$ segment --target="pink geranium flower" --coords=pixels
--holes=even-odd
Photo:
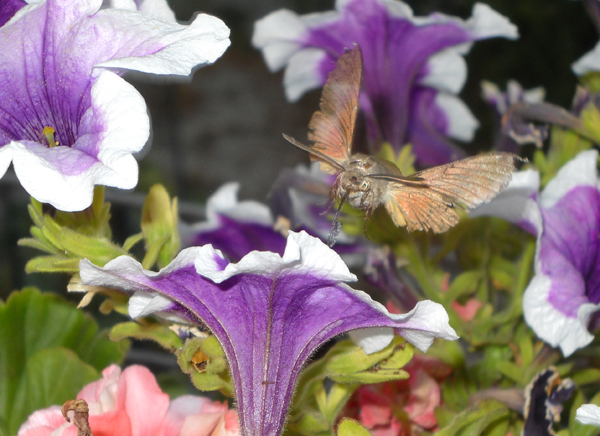
[[[169,396],[160,389],[153,374],[145,367],[136,365],[129,367],[122,372],[118,366],[112,365],[103,371],[103,378],[84,387],[77,397],[86,401],[89,407],[89,423],[94,436],[210,436],[231,436],[240,434],[236,410],[229,410],[226,403],[214,402],[205,397],[186,395],[170,401]],[[65,421],[62,415],[60,406],[53,406],[32,414],[19,430],[18,436],[77,436],[77,430],[74,425]]]

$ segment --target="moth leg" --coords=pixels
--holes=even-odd
[[[363,223],[363,233],[367,240],[371,242],[372,242],[367,232],[367,224],[371,217],[375,209],[371,208],[367,208],[365,213]]]

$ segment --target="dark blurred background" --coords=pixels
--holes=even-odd
[[[237,0],[171,0],[179,21],[188,21],[196,10],[222,18],[231,29],[231,46],[215,64],[197,71],[189,84],[167,84],[131,79],[146,99],[152,117],[153,135],[152,145],[141,153],[139,185],[132,193],[107,189],[109,199],[113,204],[113,223],[115,240],[120,241],[138,231],[142,197],[154,183],[164,183],[172,195],[179,197],[187,221],[201,220],[201,203],[222,184],[229,181],[240,181],[240,197],[264,201],[280,170],[309,160],[306,155],[282,139],[281,133],[285,132],[300,139],[305,139],[309,118],[318,107],[319,89],[308,94],[292,105],[285,100],[281,72],[273,74],[268,71],[259,52],[250,44],[254,21],[277,9],[288,8],[302,14],[333,9],[333,1],[301,0],[256,0],[244,2]],[[517,25],[521,36],[517,41],[498,39],[477,42],[467,57],[469,76],[461,96],[482,124],[473,143],[466,146],[469,152],[489,148],[494,135],[492,110],[480,98],[480,83],[484,78],[504,88],[508,79],[516,79],[526,88],[545,86],[547,101],[569,107],[577,81],[570,68],[571,64],[596,44],[598,35],[581,2],[565,0],[542,0],[510,1],[492,0],[487,3]],[[46,290],[64,293],[67,277],[24,273],[24,264],[35,252],[26,248],[15,248],[18,239],[29,235],[30,220],[26,208],[29,199],[11,171],[0,182],[0,278],[0,298],[6,298],[10,291],[31,284]],[[474,1],[448,0],[421,0],[408,2],[417,15],[427,15],[435,11],[466,18],[470,16]]]

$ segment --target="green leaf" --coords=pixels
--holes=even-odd
[[[596,383],[600,382],[600,369],[592,368],[588,368],[577,372],[571,375],[570,377],[577,386],[582,386],[587,384]]]
[[[341,420],[338,429],[337,436],[370,436],[371,434],[368,430],[357,421],[349,418],[345,418]]]
[[[449,425],[437,432],[436,436],[460,436],[465,435],[474,436],[478,436],[482,434],[497,421],[508,417],[509,412],[507,408],[498,402],[491,400],[481,402],[477,407],[468,409],[456,415],[452,420]]]
[[[101,377],[100,372],[80,359],[73,351],[63,348],[45,348],[33,354],[27,362],[24,373],[21,377],[8,419],[8,434],[16,434],[19,428],[32,412],[54,405],[61,405],[69,399],[74,399],[83,386]]]
[[[133,338],[143,340],[152,340],[158,343],[164,348],[168,350],[174,350],[181,347],[183,344],[181,339],[165,325],[158,323],[146,323],[131,321],[117,324],[112,327],[110,331],[110,338],[115,341],[127,338]]]
[[[15,404],[32,404],[27,392],[23,390],[31,365],[38,366],[37,371],[43,371],[43,367],[57,368],[52,357],[46,366],[37,360],[30,363],[32,358],[41,359],[45,354],[37,355],[43,350],[60,348],[68,350],[85,364],[96,370],[96,374],[110,364],[122,361],[128,345],[126,342],[115,343],[108,339],[105,332],[99,334],[97,324],[91,317],[57,295],[41,292],[34,288],[26,288],[21,291],[13,292],[5,303],[0,301],[0,364],[0,379],[3,383],[0,392],[0,420],[11,426],[18,426],[22,423],[17,420],[28,416],[13,418]],[[10,426],[11,430],[3,429],[6,434],[16,434],[16,429]],[[55,403],[47,403],[42,406],[47,407]],[[84,385],[79,384],[75,393]],[[28,414],[36,409],[29,408]],[[74,381],[80,380],[74,374]]]

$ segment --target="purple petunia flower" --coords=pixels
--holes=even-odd
[[[474,211],[471,215],[489,215],[498,216],[519,224],[524,228],[537,236],[537,247],[535,265],[535,275],[525,292],[523,304],[525,319],[539,337],[553,346],[559,346],[565,356],[590,343],[594,337],[588,330],[591,315],[600,309],[600,186],[596,170],[598,154],[594,149],[582,153],[562,167],[555,177],[538,196],[540,182],[538,172],[526,171],[514,174],[511,183],[496,199]]]
[[[162,11],[147,6],[161,1],[137,3],[124,0],[114,1],[115,6],[130,5],[130,9],[102,8],[102,0],[47,0],[22,6],[0,29],[0,175],[4,174],[11,162],[22,185],[36,199],[66,211],[82,210],[91,204],[94,184],[130,189],[136,185],[138,176],[137,164],[132,154],[141,150],[149,136],[149,120],[146,106],[140,94],[119,76],[127,70],[163,75],[189,75],[194,67],[214,62],[229,45],[229,30],[220,19],[200,14],[187,26],[177,24]],[[0,8],[0,17],[7,17],[9,12]],[[138,7],[149,12],[134,11]]]
[[[227,356],[234,385],[241,427],[244,435],[279,435],[282,431],[295,384],[303,366],[314,351],[326,341],[345,332],[354,331],[354,337],[368,354],[380,350],[390,343],[395,330],[424,352],[437,336],[452,341],[458,338],[448,323],[448,315],[440,304],[422,300],[409,314],[391,315],[386,309],[363,292],[352,289],[343,282],[357,280],[338,255],[319,240],[303,232],[290,232],[283,256],[269,252],[252,252],[235,264],[231,263],[210,245],[184,249],[172,263],[159,272],[144,271],[138,262],[127,256],[120,257],[100,268],[83,259],[80,264],[83,284],[115,287],[134,293],[129,302],[129,313],[134,318],[156,312],[181,316],[207,326],[220,342]]]
[[[440,14],[433,14],[428,17],[414,17],[411,8],[403,2],[392,0],[336,0],[336,11],[299,16],[292,11],[281,9],[256,22],[253,38],[254,46],[261,49],[270,71],[276,71],[286,66],[284,81],[287,98],[292,101],[296,100],[306,91],[323,85],[337,58],[355,44],[361,45],[364,61],[363,90],[360,102],[367,124],[367,133],[372,145],[387,140],[397,152],[404,144],[411,143],[420,165],[439,165],[463,156],[463,152],[449,141],[446,136],[467,141],[471,140],[478,123],[467,107],[456,95],[462,88],[466,79],[466,66],[463,56],[468,52],[473,41],[500,36],[513,39],[517,37],[517,28],[505,18],[484,4],[475,4],[471,19],[465,20]]]
[[[192,225],[180,224],[180,232],[183,246],[186,247],[210,244],[222,252],[232,261],[238,261],[251,251],[271,251],[279,254],[283,254],[287,240],[282,234],[274,229],[274,222],[270,211],[267,206],[256,201],[249,200],[238,202],[237,195],[239,183],[227,183],[219,188],[207,201],[206,210],[206,221]]]
[[[310,171],[301,166],[294,170],[284,171],[276,183],[270,196],[278,219],[274,220],[272,211],[264,204],[253,200],[237,201],[238,183],[228,183],[222,186],[208,199],[206,207],[206,221],[190,225],[180,222],[180,233],[183,247],[196,246],[210,244],[215,248],[223,252],[229,260],[238,261],[251,251],[270,251],[283,255],[287,238],[283,236],[289,229],[305,231],[326,241],[331,227],[331,222],[323,214],[327,200],[326,194],[331,185],[324,184],[323,174],[315,164]],[[341,232],[335,251],[342,255],[346,263],[352,266],[363,265],[369,244],[359,238],[353,238]],[[315,188],[309,193],[304,188]]]

